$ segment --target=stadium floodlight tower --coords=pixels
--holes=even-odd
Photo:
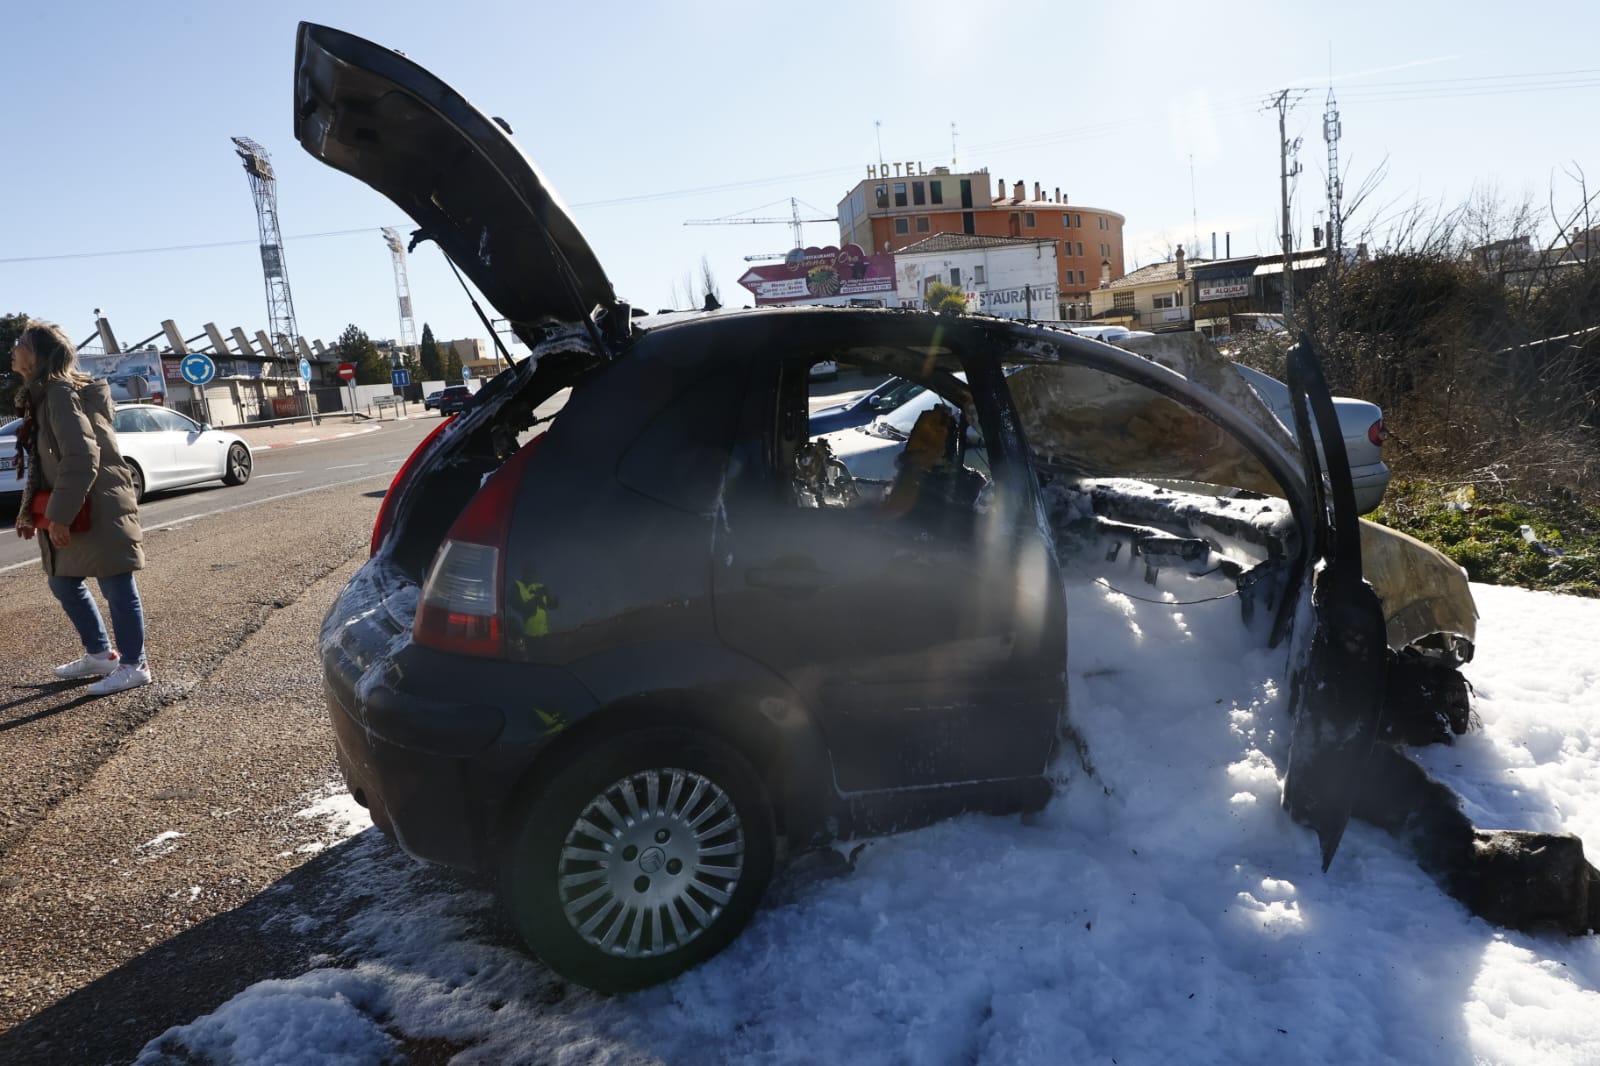
[[[399,345],[414,354],[418,346],[406,269],[406,251],[399,229],[392,227],[385,227],[381,230],[392,257],[399,314]]]
[[[268,152],[259,144],[246,137],[233,137],[232,141],[247,173],[256,208],[269,320],[269,332],[279,353],[294,353],[299,338],[284,258],[277,211],[275,177]]]

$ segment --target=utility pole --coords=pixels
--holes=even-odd
[[[1280,142],[1280,186],[1282,219],[1283,279],[1282,311],[1286,327],[1293,329],[1294,303],[1293,273],[1292,268],[1293,242],[1290,213],[1289,180],[1300,173],[1301,167],[1297,161],[1291,165],[1290,159],[1299,150],[1301,138],[1295,138],[1292,143],[1287,139],[1286,124],[1287,114],[1303,91],[1286,89],[1279,92],[1269,105],[1278,111]],[[1295,100],[1291,100],[1291,94],[1297,94]]]

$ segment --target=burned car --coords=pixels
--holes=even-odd
[[[1365,783],[1390,694],[1390,664],[1404,653],[1444,674],[1471,650],[1473,611],[1461,570],[1420,545],[1392,546],[1387,599],[1362,577],[1367,533],[1358,521],[1330,401],[1309,343],[1292,356],[1293,436],[1238,376],[1197,348],[1141,354],[1031,323],[862,308],[804,308],[636,317],[616,295],[589,246],[509,131],[403,55],[333,29],[301,25],[295,67],[295,134],[308,153],[392,198],[512,325],[532,353],[484,385],[470,408],[429,435],[395,476],[374,528],[371,555],[327,612],[318,643],[344,780],[378,825],[414,857],[498,876],[502,901],[527,945],[556,971],[596,989],[622,992],[666,979],[711,956],[739,935],[782,858],[826,842],[907,828],[959,812],[1028,812],[1051,799],[1050,765],[1076,747],[1067,698],[1066,566],[1101,567],[1152,590],[1236,597],[1241,625],[1288,658],[1296,727],[1284,780],[1289,811],[1315,829],[1330,861],[1350,813],[1373,806]],[[900,376],[944,397],[912,430],[893,478],[859,478],[808,427],[809,378],[829,360]],[[1405,805],[1448,804],[1423,776],[1370,813],[1402,835],[1416,824]],[[1325,427],[1327,471],[1311,443],[1314,423]]]

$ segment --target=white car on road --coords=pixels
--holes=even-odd
[[[251,476],[254,458],[248,443],[237,435],[213,429],[165,407],[148,404],[126,404],[117,406],[113,421],[119,448],[131,469],[136,495],[140,499],[149,491],[170,489],[219,479],[228,485],[243,485]],[[21,420],[15,419],[0,426],[0,494],[21,493],[23,484],[15,459],[16,436]]]

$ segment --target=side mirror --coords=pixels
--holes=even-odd
[[[878,411],[884,410],[887,405],[886,399],[880,395],[874,394],[867,398],[866,404],[871,410]]]
[[[202,423],[200,427],[200,433],[209,432],[214,428],[208,423]]]

